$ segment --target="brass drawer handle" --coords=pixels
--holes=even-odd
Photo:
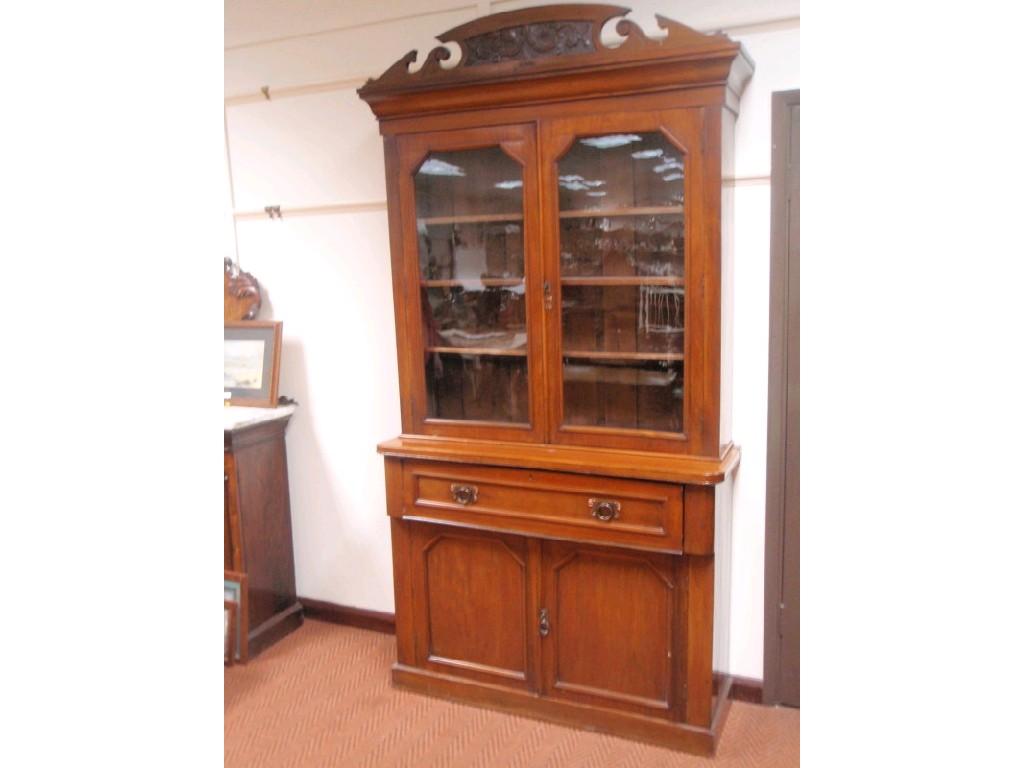
[[[474,503],[477,499],[477,487],[470,485],[452,484],[450,488],[452,497],[454,501],[464,506]]]
[[[588,503],[592,516],[602,522],[609,522],[618,517],[622,505],[617,501],[601,499],[589,498]]]

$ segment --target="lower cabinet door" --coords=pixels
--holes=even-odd
[[[542,641],[542,692],[549,697],[674,719],[680,717],[680,682],[682,678],[682,591],[674,558],[668,555],[551,541],[542,543],[541,592],[540,611],[544,612],[548,625]]]
[[[530,599],[529,589],[531,568],[527,540],[518,536],[471,530],[441,525],[410,523],[411,567],[415,653],[418,665],[437,672],[525,689],[535,688],[529,628],[537,629],[529,617],[536,601]]]

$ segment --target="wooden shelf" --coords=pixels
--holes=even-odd
[[[584,218],[600,218],[657,215],[682,215],[684,210],[682,205],[678,206],[658,206],[599,209],[569,210],[559,212],[559,218],[563,219]]]
[[[580,359],[609,360],[638,361],[682,361],[684,357],[683,353],[635,352],[568,350],[563,350],[562,356],[567,358]]]
[[[434,217],[418,218],[417,223],[425,225],[461,224],[472,223],[495,223],[502,222],[523,221],[523,213],[500,213],[498,214],[478,214],[458,215]]]
[[[421,279],[420,284],[424,288],[445,287],[459,287],[481,285],[485,287],[512,287],[524,284],[524,278],[519,277],[517,278],[474,278],[452,279]]]
[[[503,356],[524,357],[528,354],[526,348],[501,348],[479,347],[457,347],[427,346],[426,351],[443,354],[479,355],[490,356]]]
[[[685,285],[685,278],[673,276],[666,277],[655,276],[561,276],[560,281],[563,286],[589,286],[600,287],[631,286],[664,286],[681,287]]]

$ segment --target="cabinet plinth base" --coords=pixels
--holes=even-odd
[[[467,703],[530,718],[641,741],[695,754],[708,756],[713,755],[725,723],[729,707],[728,695],[718,697],[710,729],[609,709],[543,698],[533,694],[499,685],[463,679],[396,663],[392,668],[392,681],[396,688],[462,703]]]

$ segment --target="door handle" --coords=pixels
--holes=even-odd
[[[476,487],[472,485],[452,484],[450,487],[451,494],[454,501],[464,506],[474,503],[476,501],[478,492]]]
[[[618,517],[621,509],[621,505],[618,501],[602,499],[590,498],[588,503],[592,516],[602,522],[609,522]]]

